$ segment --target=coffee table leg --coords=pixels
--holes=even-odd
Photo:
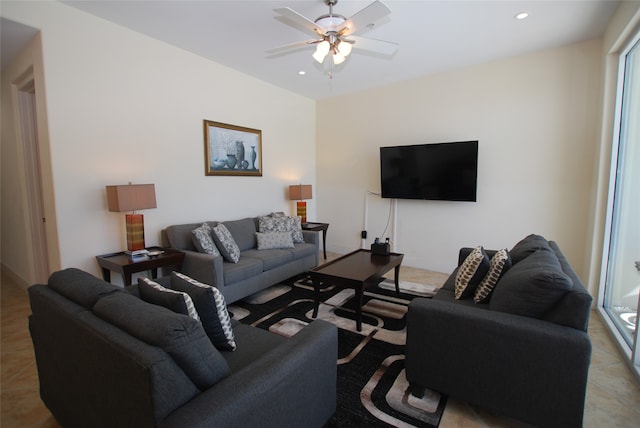
[[[314,287],[315,292],[314,293],[314,310],[312,316],[312,318],[316,318],[318,314],[319,305],[320,299],[320,281],[316,279],[312,278],[312,280]]]
[[[398,294],[400,293],[399,286],[399,277],[400,265],[399,265],[395,267],[395,283],[396,293]]]
[[[362,329],[362,325],[361,321],[362,317],[362,308],[363,288],[364,288],[363,284],[359,284],[359,285],[355,287],[356,295],[356,323],[357,331],[361,331]]]

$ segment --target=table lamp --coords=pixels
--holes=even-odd
[[[130,184],[126,185],[116,185],[106,186],[108,205],[109,212],[131,212],[126,214],[126,223],[127,245],[128,253],[132,253],[145,249],[144,226],[143,215],[135,213],[135,211],[145,209],[156,208],[156,201],[154,184]]]
[[[301,223],[307,223],[306,210],[306,199],[312,199],[312,185],[304,185],[300,184],[298,185],[291,185],[289,188],[289,200],[297,200],[297,216],[301,216]]]

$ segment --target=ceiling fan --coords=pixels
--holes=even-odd
[[[341,15],[333,13],[333,8],[339,0],[323,0],[325,4],[329,6],[329,13],[321,16],[314,20],[309,19],[288,7],[275,9],[274,10],[293,24],[316,37],[310,40],[302,41],[267,50],[266,53],[273,55],[280,54],[310,45],[316,45],[316,50],[312,57],[319,63],[323,63],[326,56],[331,53],[333,64],[337,65],[342,63],[351,52],[352,48],[365,50],[385,55],[393,55],[398,47],[398,43],[359,37],[354,34],[372,29],[378,21],[392,12],[383,2],[377,0],[362,9],[348,19]]]

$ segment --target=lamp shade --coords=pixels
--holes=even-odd
[[[299,200],[312,199],[312,185],[304,185],[300,184],[298,185],[291,185],[289,188],[289,200]]]
[[[118,185],[106,186],[108,205],[109,212],[118,212],[133,211],[145,209],[156,208],[156,203],[155,188],[154,184],[130,184],[126,185]]]

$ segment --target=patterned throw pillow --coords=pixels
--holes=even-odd
[[[259,232],[291,232],[293,243],[303,243],[304,241],[301,226],[301,217],[291,217],[278,213],[274,213],[268,216],[259,217]]]
[[[480,303],[487,300],[501,276],[510,268],[512,264],[510,256],[506,248],[497,251],[491,259],[488,273],[480,283],[475,291],[474,300],[475,303]]]
[[[201,321],[205,331],[215,347],[222,350],[234,351],[236,347],[235,339],[224,297],[220,291],[215,287],[201,283],[183,274],[176,272],[172,272],[171,281],[171,285],[174,289],[182,291],[190,295],[200,316]]]
[[[289,248],[294,248],[293,240],[290,232],[256,232],[257,246],[258,250],[276,249]]]
[[[167,308],[177,313],[187,315],[196,320],[200,321],[198,313],[190,296],[186,293],[169,289],[147,278],[138,278],[138,284],[140,296],[146,302]]]
[[[192,240],[194,244],[199,252],[209,254],[215,256],[219,256],[221,255],[215,244],[213,240],[211,227],[207,223],[203,223],[202,225],[192,231]]]
[[[476,288],[486,274],[489,268],[489,259],[483,247],[479,246],[470,251],[471,252],[460,266],[456,275],[455,282],[455,299],[461,299],[473,295]]]
[[[234,263],[238,263],[240,256],[240,250],[233,237],[225,225],[220,223],[213,227],[213,235],[215,243],[223,257],[228,261]]]

